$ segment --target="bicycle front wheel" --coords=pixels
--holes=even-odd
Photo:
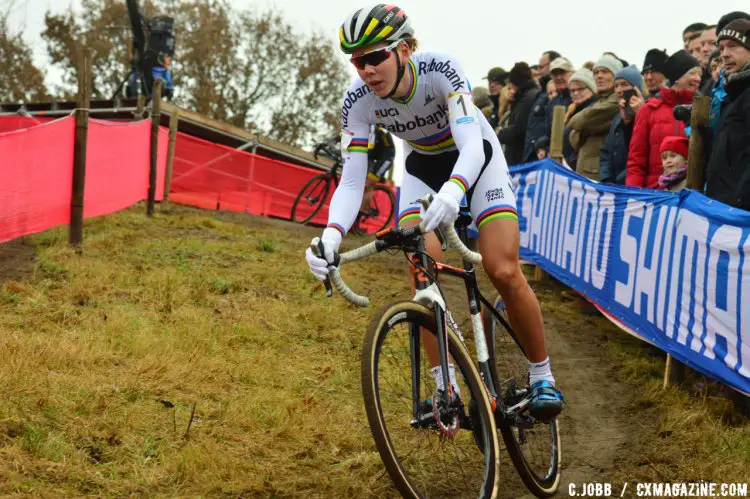
[[[330,188],[331,178],[328,174],[320,174],[311,178],[302,188],[296,198],[292,206],[290,219],[294,222],[305,224],[314,218],[322,208],[327,199]]]
[[[376,445],[386,468],[399,492],[405,497],[496,497],[498,488],[498,461],[499,447],[494,419],[485,388],[466,348],[460,339],[450,330],[446,333],[450,356],[455,367],[461,408],[449,418],[453,431],[446,431],[445,425],[438,424],[446,413],[440,413],[432,399],[436,385],[419,335],[435,335],[437,330],[433,312],[424,306],[410,301],[390,304],[373,318],[368,328],[362,358],[362,386],[367,416]]]
[[[528,389],[527,379],[528,361],[512,328],[506,327],[492,315],[490,311],[485,309],[483,313],[485,331],[488,339],[490,358],[490,369],[499,398],[503,402],[498,405],[496,422],[515,468],[526,486],[536,497],[548,497],[555,494],[560,484],[561,472],[561,451],[558,418],[547,423],[535,420],[522,414],[505,414],[500,412],[522,400],[526,396]],[[494,304],[495,309],[508,325],[507,311],[501,298],[497,298]]]

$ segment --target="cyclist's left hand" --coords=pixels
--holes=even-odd
[[[446,223],[450,224],[457,218],[459,210],[459,204],[455,197],[441,190],[438,194],[434,196],[433,200],[427,211],[422,214],[422,219],[425,226],[425,230],[429,232],[435,229],[439,226]]]

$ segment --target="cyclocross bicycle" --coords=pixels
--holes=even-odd
[[[455,226],[441,226],[441,232],[462,257],[463,269],[435,261],[425,250],[423,225],[402,229],[388,229],[377,234],[376,241],[338,256],[341,265],[388,250],[402,251],[415,271],[416,293],[412,301],[400,301],[387,305],[373,317],[367,330],[362,357],[362,387],[368,419],[377,448],[387,470],[399,491],[406,497],[496,497],[500,487],[498,475],[499,431],[517,471],[528,489],[539,498],[553,495],[559,486],[561,451],[557,418],[547,422],[535,420],[525,412],[525,402],[529,393],[527,378],[528,362],[516,334],[505,317],[501,299],[491,303],[479,291],[474,265],[481,263],[481,256],[465,247],[471,215],[463,207]],[[472,361],[470,349],[448,308],[437,278],[440,273],[463,279],[466,285],[477,363]],[[437,390],[423,346],[426,341],[437,341],[445,390]],[[343,282],[338,268],[329,274],[334,286],[347,300],[359,306],[367,306],[370,300],[356,294]],[[451,364],[460,376],[456,376],[458,386],[452,387],[448,374]],[[422,202],[426,209],[430,201],[427,196]]]
[[[305,224],[314,219],[329,199],[329,193],[338,186],[339,180],[337,171],[343,165],[339,147],[327,142],[318,145],[315,150],[315,159],[321,154],[335,162],[329,171],[312,177],[301,189],[292,205],[291,214],[291,221]],[[393,221],[396,203],[395,195],[392,190],[386,185],[379,183],[373,187],[373,193],[368,210],[360,213],[350,231],[357,235],[366,235],[373,234],[389,226]]]

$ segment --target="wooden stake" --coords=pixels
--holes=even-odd
[[[173,111],[170,116],[168,153],[167,158],[167,162],[165,174],[163,200],[163,210],[166,210],[168,206],[169,194],[171,187],[171,183],[173,171],[173,165],[176,141],[176,135],[178,130],[179,116],[179,112]]]
[[[136,112],[136,117],[140,119],[141,117],[142,119],[144,111],[146,100],[146,96],[144,95],[139,95],[137,98]]]
[[[663,388],[666,389],[670,385],[680,385],[684,379],[684,365],[675,360],[671,355],[667,354],[665,368]]]
[[[692,109],[691,120],[692,133],[691,133],[688,156],[688,164],[687,187],[699,192],[703,192],[705,183],[705,156],[704,152],[705,146],[702,134],[698,132],[699,128],[707,128],[709,123],[710,104],[711,100],[710,97],[702,96],[695,98]]]
[[[158,77],[154,83],[152,95],[151,132],[150,155],[149,186],[148,191],[147,212],[147,216],[153,216],[156,190],[158,153],[158,140],[160,121],[160,109],[162,89],[162,79]]]
[[[550,141],[550,158],[559,163],[562,164],[563,160],[563,147],[564,125],[566,110],[565,106],[555,106],[553,110],[553,117]]]
[[[74,155],[70,220],[69,229],[69,243],[80,248],[83,237],[83,221],[86,167],[86,158],[90,96],[90,66],[89,55],[86,49],[82,48],[79,55],[78,68],[78,88],[77,108],[75,112],[75,118],[76,126],[75,130]]]

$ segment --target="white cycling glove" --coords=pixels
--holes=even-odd
[[[306,259],[312,273],[318,280],[324,280],[328,276],[328,272],[336,268],[333,263],[342,239],[341,233],[337,230],[332,228],[326,228],[321,236],[320,240],[323,244],[324,250],[323,258],[316,256],[311,247],[308,247],[305,253]]]
[[[458,215],[459,209],[459,203],[465,194],[462,189],[452,182],[446,182],[434,197],[432,203],[425,213],[422,207],[422,220],[425,226],[425,230],[429,232],[444,224],[450,224],[454,222]]]

